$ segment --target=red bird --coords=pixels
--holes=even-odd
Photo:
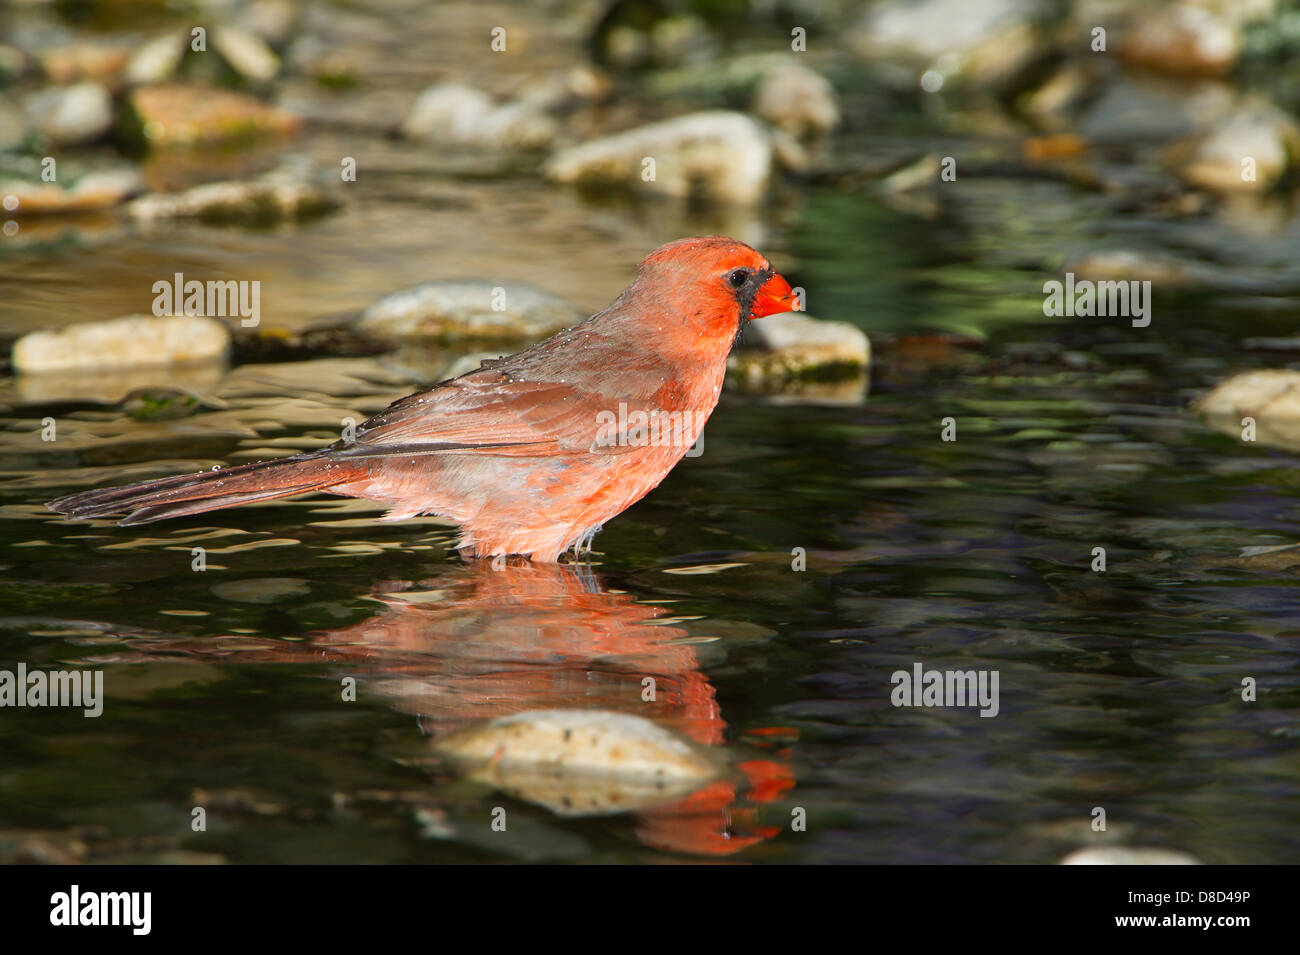
[[[76,519],[127,512],[125,526],[317,491],[377,501],[390,509],[383,520],[400,520],[430,512],[462,525],[458,548],[472,558],[517,555],[552,563],[566,550],[588,548],[599,528],[657,486],[695,442],[719,398],[729,352],[748,319],[803,308],[785,281],[755,249],[726,237],[679,239],[645,257],[636,281],[602,312],[514,355],[483,363],[482,368],[401,399],[360,426],[353,441],[283,459],[81,493],[49,502],[50,509]]]

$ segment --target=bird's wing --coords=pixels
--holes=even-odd
[[[397,401],[361,426],[354,442],[337,444],[330,450],[343,457],[378,457],[440,452],[482,452],[501,455],[549,455],[592,450],[613,454],[630,449],[623,442],[596,441],[601,429],[600,411],[617,413],[618,401],[569,383],[521,380],[490,366]]]

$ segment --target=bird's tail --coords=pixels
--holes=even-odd
[[[72,518],[96,518],[122,512],[130,512],[121,525],[134,525],[322,490],[362,478],[368,473],[364,463],[336,461],[328,452],[315,452],[271,461],[148,481],[114,488],[91,490],[49,501],[47,505],[51,510]]]

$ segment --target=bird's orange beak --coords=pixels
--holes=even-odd
[[[774,273],[756,294],[751,311],[751,318],[758,318],[779,313],[804,310],[802,302],[794,293],[787,281],[779,274]]]

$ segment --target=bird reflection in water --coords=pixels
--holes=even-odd
[[[440,569],[436,577],[418,581],[388,581],[376,585],[372,595],[384,608],[365,620],[343,628],[310,632],[290,641],[238,636],[132,640],[138,649],[147,644],[149,655],[182,653],[224,663],[307,662],[347,665],[341,674],[356,676],[359,693],[415,716],[434,749],[447,737],[504,716],[546,710],[598,710],[644,718],[688,741],[724,769],[708,781],[668,803],[628,800],[637,840],[654,848],[697,855],[726,856],[779,834],[780,826],[760,825],[757,808],[793,787],[786,731],[758,731],[746,734],[752,749],[764,748],[763,758],[733,759],[725,743],[726,729],[713,689],[683,628],[660,620],[670,615],[665,608],[638,603],[630,594],[608,590],[589,566],[477,561]],[[554,783],[532,790],[527,779],[516,778],[507,793],[572,817],[583,811],[562,811],[554,802]],[[598,794],[592,798],[593,814],[608,814],[613,806]],[[612,781],[615,801],[629,790]],[[600,778],[585,783],[599,792]]]

